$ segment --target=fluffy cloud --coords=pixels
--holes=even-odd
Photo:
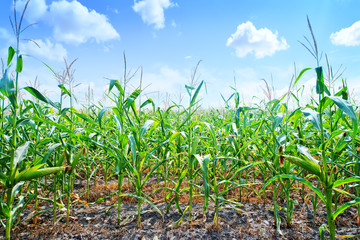
[[[76,0],[69,2],[65,0],[52,2],[49,8],[48,16],[49,22],[54,28],[54,38],[59,41],[70,43],[79,44],[87,42],[90,39],[95,39],[98,43],[113,39],[119,39],[120,37],[118,33],[108,21],[105,15],[100,14],[93,10],[90,11],[84,6]]]
[[[331,42],[335,45],[353,46],[357,46],[360,45],[360,21],[357,21],[351,26],[347,28],[344,28],[337,32],[330,35]]]
[[[79,44],[84,43],[92,39],[94,39],[97,43],[120,38],[119,34],[109,22],[105,15],[98,13],[94,10],[90,10],[86,7],[76,0],[70,2],[66,0],[52,1],[51,5],[46,4],[45,0],[32,0],[29,4],[25,16],[26,20],[30,23],[38,22],[42,21],[50,25],[53,29],[53,36],[57,41],[61,41],[66,43]],[[24,8],[27,0],[17,0],[17,9],[20,13]]]
[[[47,6],[45,0],[31,0],[26,11],[25,17],[28,21],[32,23],[36,22],[42,18],[46,12],[47,10]],[[22,12],[26,4],[27,0],[18,0],[16,4],[17,6],[17,11],[21,11]]]
[[[252,22],[249,21],[241,24],[237,27],[237,31],[229,37],[227,41],[226,46],[230,46],[236,48],[236,55],[240,58],[242,58],[249,54],[254,53],[256,58],[262,58],[266,56],[270,56],[274,54],[277,50],[284,50],[290,47],[289,46],[284,38],[278,39],[277,32],[273,33],[267,28],[256,29]]]
[[[164,16],[164,9],[166,9],[174,5],[169,1],[171,0],[143,0],[138,2],[135,1],[134,4],[133,8],[135,12],[140,14],[144,22],[150,25],[153,24],[155,25],[155,29],[159,29],[164,28],[165,17]]]
[[[28,54],[33,55],[37,57],[44,58],[49,59],[47,60],[63,61],[63,59],[67,57],[67,52],[66,50],[61,44],[57,43],[53,43],[48,39],[44,40],[46,41],[40,40],[35,40],[36,44],[35,43],[30,41],[24,44],[22,44],[22,50]]]

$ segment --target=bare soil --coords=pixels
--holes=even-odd
[[[326,222],[326,214],[325,209],[321,204],[314,219],[310,201],[302,201],[296,194],[292,194],[300,203],[296,204],[291,226],[286,226],[285,222],[286,206],[280,198],[281,235],[276,229],[273,207],[269,193],[268,199],[264,200],[254,197],[243,198],[241,211],[233,209],[231,205],[225,205],[219,212],[220,217],[219,226],[213,223],[215,208],[211,203],[204,218],[203,213],[203,204],[200,198],[196,200],[193,209],[193,221],[188,224],[188,212],[180,224],[174,225],[182,216],[173,204],[166,213],[167,203],[154,196],[153,201],[163,214],[161,215],[147,204],[142,205],[141,228],[138,227],[137,218],[137,201],[131,198],[124,198],[121,211],[121,220],[125,222],[121,225],[117,225],[117,207],[110,208],[115,203],[118,196],[114,195],[103,202],[95,204],[88,204],[84,200],[72,205],[70,223],[68,227],[66,223],[65,211],[58,210],[58,223],[52,224],[52,210],[28,221],[23,221],[13,228],[12,239],[55,239],[59,240],[68,239],[155,239],[278,239],[320,239],[319,227]],[[336,223],[337,237],[360,234],[360,228],[357,224],[356,208],[352,207],[338,217]],[[90,193],[90,200],[94,201],[100,197],[104,197],[117,187],[114,183],[108,186],[100,185],[93,187]],[[22,220],[32,214],[32,208],[28,206],[22,215]],[[83,191],[83,183],[78,183],[74,196]],[[183,195],[181,207],[184,211],[186,207],[187,198]],[[47,203],[41,203],[41,210],[52,208]],[[0,228],[0,240],[4,237],[4,230]],[[128,186],[128,190],[130,193],[132,188]]]

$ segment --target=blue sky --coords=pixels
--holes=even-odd
[[[360,8],[360,2],[356,0],[279,1],[249,0],[107,0],[100,1],[92,0],[31,0],[24,21],[24,26],[36,22],[37,24],[25,30],[21,38],[34,40],[40,47],[25,39],[20,44],[20,52],[33,56],[48,64],[56,72],[61,72],[64,67],[64,57],[69,63],[78,57],[73,66],[75,83],[82,83],[74,89],[80,105],[84,103],[85,93],[89,86],[94,90],[94,102],[101,100],[110,78],[122,80],[124,68],[123,52],[126,53],[128,70],[135,71],[140,65],[143,69],[144,98],[151,97],[158,105],[172,101],[179,102],[179,98],[186,95],[185,84],[189,84],[191,73],[198,61],[202,59],[197,74],[198,81],[205,80],[207,89],[202,92],[203,105],[218,107],[223,105],[221,94],[226,98],[230,96],[236,80],[236,87],[247,105],[252,101],[252,96],[263,98],[264,82],[260,79],[265,79],[275,88],[274,97],[280,97],[287,89],[294,72],[294,62],[298,71],[306,67],[316,67],[316,61],[298,41],[304,42],[304,36],[311,38],[305,16],[309,16],[320,51],[326,53],[334,71],[340,69],[350,88],[354,97],[358,99],[360,91],[360,16],[358,12]],[[24,61],[24,71],[21,75],[20,83],[23,87],[36,79],[40,82],[39,89],[55,101],[59,96],[57,82],[50,71],[39,61],[34,58],[26,57]],[[0,57],[7,59],[7,48],[11,45],[15,47],[15,40],[8,17],[13,18],[13,1],[5,0],[0,3]],[[298,86],[305,85],[304,99],[308,97],[314,84],[314,70],[304,75]],[[140,85],[140,72],[129,83],[129,90]],[[16,2],[20,13],[26,1],[20,0]],[[326,66],[325,57],[319,64]],[[186,104],[185,97],[181,102]]]

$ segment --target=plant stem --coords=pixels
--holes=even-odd
[[[122,187],[123,177],[123,173],[119,173],[118,178],[118,203],[117,222],[119,226],[120,224],[121,208],[121,201]]]
[[[192,221],[192,208],[193,200],[192,202],[193,192],[193,175],[192,162],[192,158],[190,155],[188,159],[189,176],[189,218],[188,220],[190,224]]]
[[[328,225],[330,234],[330,238],[331,240],[335,240],[335,224],[333,216],[332,203],[332,190],[331,188],[325,190],[326,198],[326,207],[327,213]]]
[[[71,188],[72,176],[72,172],[71,174],[70,172],[68,181],[67,194],[67,212],[66,221],[66,225],[69,226],[70,209],[71,195]]]
[[[10,210],[9,212],[9,216],[6,219],[6,234],[5,238],[6,240],[10,240],[11,228],[11,214],[12,216],[11,212],[12,206],[11,208],[12,204],[12,192],[13,188],[8,188],[7,193],[7,204]]]
[[[57,174],[55,174],[54,177],[54,184],[53,182],[54,187],[53,202],[53,224],[57,223],[56,222],[57,214],[56,215],[57,205]]]

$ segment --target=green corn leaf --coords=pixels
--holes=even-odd
[[[301,115],[301,110],[300,110],[301,108],[300,107],[296,109],[291,112],[290,115],[287,116],[287,121],[289,121],[289,119],[294,118],[294,122],[297,122],[298,117]]]
[[[312,161],[313,160],[299,158],[294,156],[284,155],[283,155],[287,160],[296,165],[317,176],[320,178],[321,178],[321,170],[319,165]]]
[[[191,93],[193,89],[194,91],[194,87],[193,87],[186,85],[185,86],[185,87],[189,96],[191,96]]]
[[[330,95],[330,93],[324,82],[323,71],[322,67],[318,67],[315,69],[317,76],[316,89],[316,93],[319,94],[323,94],[324,92],[328,95]]]
[[[8,177],[2,172],[0,170],[0,180],[5,186],[6,181]]]
[[[129,193],[124,193],[120,195],[123,196],[127,196],[135,198],[139,200],[147,203],[154,209],[162,216],[162,212],[157,208],[155,204],[150,201],[146,198],[141,196],[139,196]]]
[[[318,165],[319,161],[314,158],[310,153],[309,149],[308,148],[304,146],[299,144],[298,146],[297,144],[297,147],[300,153],[304,155],[310,160],[314,163]]]
[[[358,198],[356,196],[342,189],[341,189],[334,187],[333,186],[333,190],[342,194],[344,194],[344,195],[354,199]]]
[[[282,174],[284,175],[278,175],[270,179],[262,188],[259,193],[260,194],[266,189],[268,185],[269,185],[273,182],[276,181],[281,178],[287,178],[299,181],[307,186],[314,191],[314,192],[325,204],[326,200],[325,197],[319,189],[311,184],[308,180],[292,175],[286,174]]]
[[[254,167],[258,165],[264,164],[264,162],[254,162],[256,163],[251,163],[243,167],[236,171],[234,175],[230,178],[229,177],[229,181],[233,181],[234,178],[243,171],[249,168]]]
[[[321,111],[321,113],[325,111],[323,110],[327,110],[325,109],[330,105],[332,101],[327,97],[323,97],[325,98],[322,98],[318,107],[317,110],[320,114]]]
[[[190,154],[193,155],[197,152],[197,148],[200,140],[200,136],[196,136],[193,140],[191,144]]]
[[[44,156],[42,160],[42,164],[46,163],[48,160],[48,159],[53,152],[59,147],[63,144],[60,143],[56,143],[52,145],[51,146],[48,150]]]
[[[199,93],[201,88],[204,83],[204,81],[201,81],[201,82],[197,88],[194,94],[191,99],[190,104],[191,105],[193,105],[194,104]]]
[[[142,108],[148,105],[149,104],[153,105],[152,106],[153,111],[155,111],[155,104],[151,98],[148,98],[146,101],[141,104],[140,108]]]
[[[65,170],[65,167],[55,167],[38,169],[38,167],[36,166],[27,170],[23,170],[27,172],[22,172],[15,177],[15,181],[18,182],[23,181],[27,181],[45,176],[59,172]]]
[[[101,109],[97,117],[97,121],[99,122],[100,129],[102,126],[102,119],[104,115],[108,110],[112,109],[111,107],[108,107]]]
[[[172,133],[172,134],[169,139],[169,143],[170,143],[174,140],[179,136],[181,136],[181,133],[179,132],[176,132]]]
[[[130,147],[132,154],[132,158],[134,162],[135,162],[137,154],[136,147],[136,143],[135,139],[133,135],[129,135],[128,138],[130,143]]]
[[[144,124],[140,130],[140,138],[143,138],[146,133],[151,126],[153,125],[154,121],[152,120],[147,120]]]
[[[281,235],[283,235],[280,226],[281,228],[281,219],[279,215],[278,209],[278,205],[276,201],[274,201],[274,213],[276,221],[276,226],[277,232]]]
[[[182,213],[182,217],[181,215],[180,219],[170,225],[177,226],[183,221],[183,220],[187,211],[189,210],[189,206],[188,205]]]
[[[118,129],[121,134],[125,133],[124,132],[124,130],[123,121],[124,117],[121,112],[120,112],[118,108],[112,108],[112,109],[115,114],[114,119],[116,123]]]
[[[9,69],[9,67],[7,67],[1,79],[0,80],[0,91],[4,96],[8,98],[10,102],[14,109],[17,109],[18,107],[17,100],[17,96],[15,93],[15,85],[13,80],[10,76]]]
[[[11,200],[10,202],[14,202],[15,197],[18,196],[18,195],[20,192],[25,182],[23,181],[18,181],[13,187],[12,189]]]
[[[69,96],[70,98],[71,96],[71,94],[69,90],[65,88],[67,87],[64,86],[64,84],[61,84],[57,86],[62,90],[61,96],[65,95],[65,94]]]
[[[244,106],[246,107],[240,107],[238,108],[239,112],[245,113],[244,112],[258,109],[259,108],[249,107]]]
[[[130,106],[131,106],[132,111],[135,117],[135,118],[140,125],[140,119],[137,108],[136,107],[135,101],[133,101]]]
[[[17,166],[18,162],[19,163],[26,158],[27,153],[29,148],[30,142],[29,140],[28,142],[27,142],[16,149],[15,154],[14,162],[14,166]]]
[[[134,102],[141,93],[141,91],[138,87],[138,89],[136,89],[131,93],[129,97],[127,97],[124,103],[124,107],[125,109],[129,109]]]
[[[349,98],[348,89],[345,83],[344,79],[342,79],[342,84],[343,86],[339,92],[334,95],[336,96],[340,96],[343,97],[341,98],[345,100],[349,100]]]
[[[78,164],[81,157],[81,156],[85,155],[86,151],[86,148],[81,148],[83,149],[80,149],[76,155],[71,163],[71,167],[70,172],[74,171],[75,168]]]
[[[202,124],[203,124],[210,130],[210,134],[214,144],[213,145],[216,150],[219,150],[218,145],[217,139],[216,136],[214,129],[212,125],[206,122],[202,122]]]
[[[338,107],[354,121],[357,121],[357,117],[356,113],[353,108],[353,107],[349,102],[345,100],[340,97],[332,96],[327,97],[332,100]]]
[[[72,134],[72,131],[65,126],[66,125],[60,124],[59,123],[46,119],[40,118],[36,116],[34,116],[30,118],[36,122],[43,122],[47,124],[51,125],[67,133]]]
[[[116,191],[111,192],[108,196],[101,198],[99,198],[93,203],[90,204],[94,204],[102,202],[109,198],[113,196],[113,195],[119,193]],[[109,207],[111,208],[106,211],[110,210],[113,206],[114,208],[117,204],[117,203],[113,205],[112,206],[112,207]]]
[[[291,94],[296,101],[297,102],[299,102],[299,100],[297,96],[292,92],[291,93]]]
[[[327,229],[325,224],[324,224],[320,226],[319,229],[320,236],[320,240],[325,240],[324,228],[325,229]]]
[[[76,112],[75,113],[76,115],[84,120],[90,124],[96,125],[94,124],[96,124],[94,120],[92,119],[87,115],[82,113]]]
[[[312,123],[314,128],[318,130],[319,131],[321,131],[320,126],[320,118],[318,112],[315,111],[311,109],[307,109],[302,111],[305,117],[305,118],[309,119]]]
[[[36,89],[30,86],[28,86],[24,88],[26,90],[32,95],[36,98],[52,106],[57,109],[61,108],[60,107],[60,106],[54,103],[48,98],[46,97],[42,94]]]
[[[20,214],[21,214],[28,203],[32,200],[34,195],[32,195],[27,198],[26,199],[24,195],[20,195],[18,198],[16,205],[12,207],[11,214],[11,222],[10,224],[12,227],[17,218],[18,219]]]
[[[279,113],[274,117],[272,125],[273,130],[274,129],[275,129],[280,125],[284,118],[285,114],[283,113]]]
[[[109,92],[111,92],[112,88],[115,86],[118,90],[120,93],[120,97],[123,98],[121,97],[125,95],[123,94],[125,94],[123,89],[119,81],[117,80],[110,80],[109,89],[108,93]]]
[[[305,68],[302,70],[301,71],[298,76],[294,82],[294,87],[296,84],[300,79],[303,74],[307,71],[311,69],[312,68]]]
[[[334,182],[332,187],[335,188],[342,185],[351,183],[356,182],[360,182],[360,177],[351,177],[349,178],[338,180]]]
[[[179,179],[175,189],[175,192],[179,192],[180,190],[181,184],[185,178],[187,174],[188,170],[186,169],[182,171]]]
[[[8,49],[8,54],[7,65],[8,67],[11,62],[15,54],[15,52],[14,48],[10,46]]]
[[[354,235],[347,234],[345,235],[337,235],[337,237],[343,239],[347,238],[352,239],[356,239],[360,238],[360,234]]]
[[[21,73],[23,68],[23,62],[22,55],[20,55],[17,60],[16,72],[19,73]]]
[[[155,165],[149,172],[146,176],[142,182],[141,187],[142,188],[145,184],[146,182],[156,169],[161,166],[167,161],[169,160],[167,159],[165,159]],[[160,161],[161,160],[157,159],[154,155],[150,155],[154,158]]]
[[[10,218],[10,211],[8,206],[0,197],[0,216],[8,218],[9,216]]]
[[[208,206],[209,199],[210,193],[209,178],[208,167],[210,160],[210,155],[207,155],[203,157],[197,154],[194,155],[198,161],[201,168],[203,181],[204,187],[204,213],[205,213]]]
[[[22,221],[26,222],[32,219],[37,216],[40,216],[54,209],[52,208],[54,207],[50,207],[43,210],[39,211],[36,211],[38,212],[32,214],[25,219],[23,220],[22,218]],[[25,203],[22,208],[26,207],[29,204]],[[23,211],[19,211],[20,214]],[[31,197],[30,199],[32,199]],[[29,202],[28,200],[27,202]]]
[[[341,205],[333,214],[334,221],[336,219],[338,215],[342,213],[348,208],[355,205],[360,204],[360,198],[357,198],[353,200]]]

